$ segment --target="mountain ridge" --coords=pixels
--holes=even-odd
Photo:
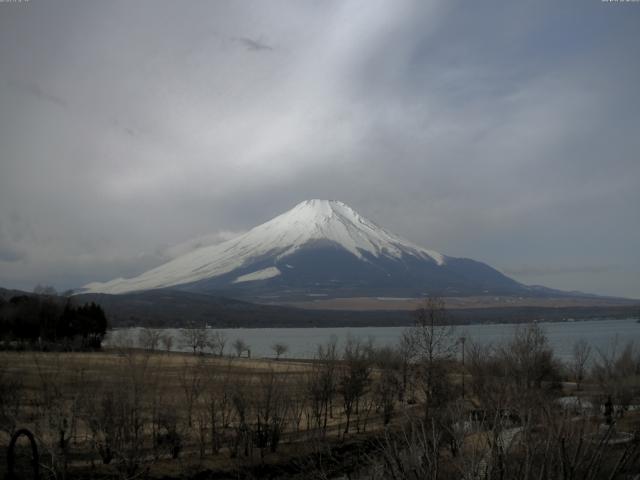
[[[235,238],[216,245],[201,247],[133,278],[89,283],[83,288],[82,293],[107,293],[116,294],[167,288],[203,293],[220,292],[228,296],[259,299],[264,297],[301,298],[308,296],[343,297],[348,296],[404,296],[421,297],[427,295],[541,295],[543,291],[517,282],[487,264],[467,258],[452,257],[417,245],[382,228],[341,201],[313,199],[301,202],[289,210]]]

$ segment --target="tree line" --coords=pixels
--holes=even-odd
[[[72,297],[61,296],[48,291],[31,295],[18,295],[5,300],[0,297],[0,347],[7,349],[50,349],[83,350],[99,349],[108,327],[108,320],[102,307],[93,302],[81,305],[75,305]]]

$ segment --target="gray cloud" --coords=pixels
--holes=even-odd
[[[264,42],[260,40],[254,39],[247,37],[238,37],[233,39],[244,46],[247,50],[256,51],[264,51],[264,50],[268,51],[273,50],[273,47]]]
[[[7,86],[11,89],[31,95],[37,99],[45,101],[63,108],[67,108],[68,104],[65,100],[55,95],[45,91],[36,83],[32,81],[23,80],[21,82],[10,79],[6,81]]]
[[[603,265],[596,265],[592,266],[586,265],[580,266],[550,266],[546,267],[542,266],[523,266],[515,268],[509,268],[502,270],[506,275],[529,276],[552,275],[577,274],[596,274],[611,273],[619,269],[619,267],[612,265],[607,266]]]
[[[1,265],[0,285],[16,287],[47,283],[62,289],[91,281],[135,274],[171,256],[171,245],[181,248],[217,232],[243,231],[308,198],[340,198],[380,224],[420,244],[448,254],[475,258],[512,272],[516,278],[561,288],[640,297],[640,216],[640,174],[638,125],[640,69],[633,46],[640,42],[640,10],[633,5],[541,1],[513,3],[440,1],[410,2],[363,1],[283,2],[30,2],[19,7],[5,4],[0,21],[0,71],[11,72],[11,82],[0,83],[0,224],[5,230],[3,247],[25,253],[23,260]],[[575,271],[516,271],[519,266],[571,266]],[[598,265],[621,265],[609,271],[589,270]],[[22,223],[8,228],[16,211]],[[245,49],[267,53],[275,54],[249,55]]]
[[[171,245],[164,249],[160,249],[158,253],[166,261],[175,258],[202,247],[215,245],[234,238],[246,232],[241,231],[221,231],[210,234],[201,235],[176,245]]]
[[[10,246],[0,245],[0,262],[16,262],[25,259],[25,253],[18,250]]]

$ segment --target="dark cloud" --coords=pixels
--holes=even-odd
[[[0,18],[0,71],[12,73],[0,86],[0,224],[4,229],[5,258],[25,253],[21,261],[5,262],[0,269],[0,286],[53,284],[59,289],[139,272],[222,232],[245,230],[309,198],[342,199],[378,223],[424,246],[449,254],[476,258],[508,271],[518,279],[564,289],[640,297],[640,215],[640,164],[637,160],[640,70],[634,45],[640,43],[640,8],[595,2],[468,2],[450,1],[396,2],[356,0],[319,2],[141,2],[29,2],[18,9],[7,3]],[[247,55],[245,49],[268,54],[277,45],[277,54]]]

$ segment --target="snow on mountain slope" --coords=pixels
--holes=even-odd
[[[84,287],[83,293],[121,293],[177,286],[224,275],[266,256],[272,256],[279,260],[316,241],[327,241],[338,245],[360,260],[367,262],[368,256],[401,259],[408,256],[440,266],[446,265],[447,257],[436,252],[419,247],[383,229],[360,215],[347,205],[338,201],[310,200],[301,203],[288,211],[234,239],[216,245],[203,247],[178,257],[167,263],[144,273],[137,277],[128,279],[121,278],[102,283],[98,282],[90,283]],[[238,276],[235,282],[244,282],[275,277],[277,269],[266,268],[249,274]]]
[[[280,270],[276,267],[268,267],[268,268],[257,271],[237,277],[232,283],[238,283],[269,279],[277,276],[281,274]]]

